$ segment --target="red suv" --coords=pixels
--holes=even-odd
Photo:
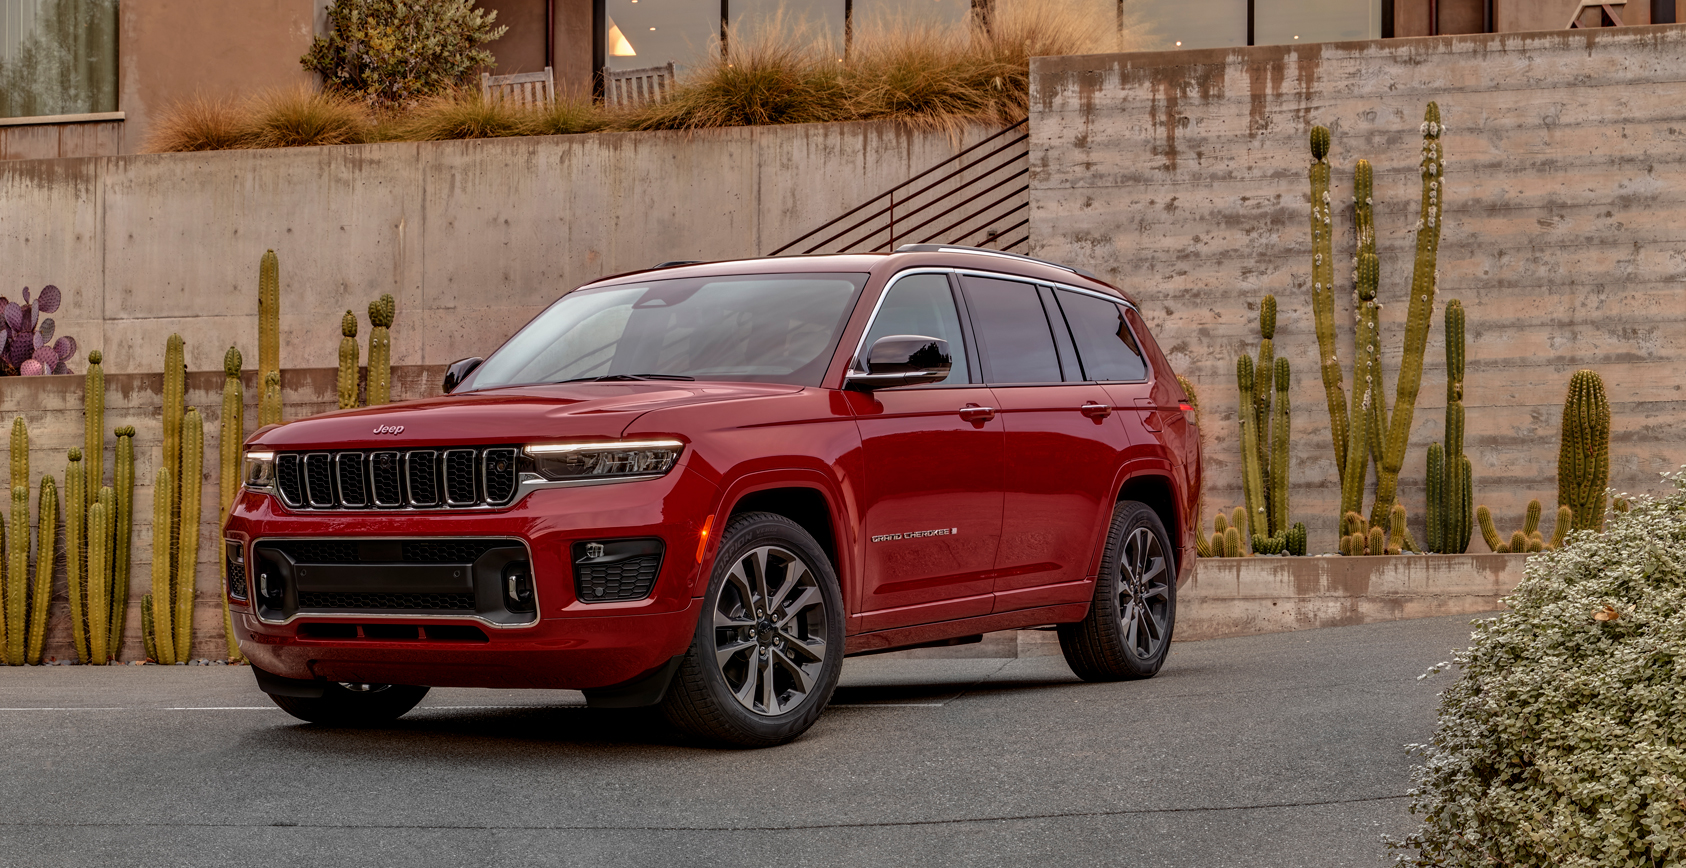
[[[1201,455],[1187,397],[1128,296],[1085,272],[1013,254],[918,244],[892,253],[684,263],[604,279],[565,294],[490,356],[451,365],[443,397],[327,414],[256,432],[246,445],[244,486],[226,527],[227,591],[237,634],[263,691],[304,720],[347,725],[388,721],[416,706],[430,686],[578,688],[598,707],[658,706],[672,724],[715,742],[768,746],[798,737],[825,707],[845,656],[978,640],[987,632],[1055,624],[1067,661],[1090,681],[1150,677],[1162,666],[1174,627],[1176,582],[1192,562]]]

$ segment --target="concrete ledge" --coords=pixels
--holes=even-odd
[[[1208,559],[1197,562],[1193,576],[1179,589],[1176,641],[1190,641],[1490,611],[1504,608],[1502,600],[1521,580],[1527,555],[1469,554],[1338,557]],[[1055,631],[1025,630],[989,634],[978,644],[892,653],[906,658],[1008,658],[1061,654]]]

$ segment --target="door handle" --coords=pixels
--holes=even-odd
[[[1113,409],[1110,405],[1092,402],[1087,402],[1081,406],[1080,411],[1087,417],[1098,420],[1103,419],[1111,415]]]
[[[974,423],[988,422],[996,416],[996,409],[992,407],[984,407],[973,404],[969,404],[957,411],[962,420]]]

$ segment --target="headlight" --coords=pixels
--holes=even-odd
[[[273,488],[275,479],[275,453],[270,451],[247,451],[244,456],[244,470],[243,474],[244,484],[247,488],[257,490],[269,490]]]
[[[663,475],[673,467],[683,447],[681,442],[673,440],[649,440],[566,444],[532,444],[525,447],[527,469],[551,481],[571,481]]]

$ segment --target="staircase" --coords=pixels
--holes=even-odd
[[[1002,130],[767,254],[886,253],[903,244],[930,243],[984,247],[1006,251],[1024,247],[1028,241],[1028,119]]]

